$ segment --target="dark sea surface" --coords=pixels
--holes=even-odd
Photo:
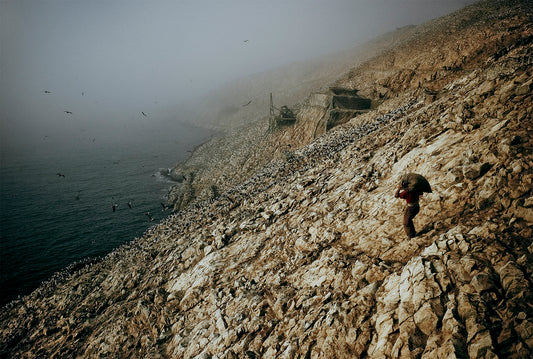
[[[190,149],[207,139],[212,134],[207,131],[184,125],[174,133],[156,138],[146,138],[136,143],[128,142],[109,143],[102,145],[95,141],[89,145],[77,146],[55,150],[37,148],[30,153],[3,155],[0,170],[0,307],[21,295],[28,294],[53,275],[75,262],[105,255],[115,248],[140,236],[150,227],[169,214],[160,203],[166,204],[166,196],[173,182],[161,173],[187,158]],[[117,204],[116,211],[112,210],[113,204]]]

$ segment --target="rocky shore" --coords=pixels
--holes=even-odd
[[[533,185],[533,75],[533,8],[529,1],[485,1],[418,28],[413,36],[337,81],[336,86],[360,89],[365,95],[383,99],[377,108],[315,138],[307,131],[320,121],[320,110],[302,107],[295,126],[267,137],[256,125],[248,142],[272,146],[265,158],[259,156],[264,147],[246,152],[246,158],[265,165],[253,168],[250,162],[239,162],[244,170],[239,184],[231,181],[229,173],[218,173],[217,193],[195,201],[148,230],[143,236],[111,253],[101,261],[50,281],[32,294],[2,309],[0,313],[0,357],[17,358],[300,358],[529,358],[533,356]],[[407,240],[402,227],[403,201],[393,197],[401,175],[407,171],[421,173],[431,182],[433,193],[422,196],[420,214],[414,219],[419,236]]]

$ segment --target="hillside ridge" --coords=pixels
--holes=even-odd
[[[419,33],[394,46],[385,54],[362,64],[335,81],[335,86],[358,90],[368,98],[379,99],[374,109],[315,137],[316,129],[327,110],[302,102],[295,125],[269,134],[265,121],[247,125],[234,140],[246,145],[223,160],[225,165],[196,174],[212,192],[200,196],[127,245],[122,246],[99,262],[59,277],[0,311],[0,357],[269,358],[528,358],[533,355],[533,229],[533,128],[532,113],[533,5],[528,1],[487,0],[417,28]],[[424,174],[434,191],[422,197],[415,225],[420,235],[408,240],[402,228],[403,201],[393,197],[401,176],[408,171]],[[226,139],[207,143],[197,150],[197,161],[205,157]]]

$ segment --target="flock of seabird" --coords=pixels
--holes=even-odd
[[[146,212],[145,214],[149,219],[149,221],[153,221],[155,219],[151,216],[150,212]],[[116,212],[118,205],[117,203],[113,203],[112,208],[112,212]],[[168,206],[163,203],[161,203],[162,206],[164,211],[171,208]],[[64,114],[65,113],[69,115],[73,115],[73,112],[68,110],[64,110]],[[65,178],[64,174],[58,172],[58,173],[55,174],[59,177],[61,177]],[[127,204],[130,210],[131,208],[132,210],[132,203],[130,200]],[[46,94],[52,94],[52,92],[48,90],[47,90],[42,91]],[[141,111],[141,112],[144,117],[148,117],[147,113],[143,111]],[[78,191],[78,193],[76,196],[76,200],[80,200],[80,195]],[[94,137],[92,141],[93,143],[97,140]],[[44,138],[48,138],[50,136],[46,135],[45,134]],[[115,161],[114,164],[118,164],[119,161]],[[84,92],[81,92],[81,95],[84,96]]]
[[[162,207],[162,211],[166,211],[171,209],[171,206],[166,204],[162,202],[160,202],[160,203]],[[149,211],[148,210],[145,214],[148,218],[150,222],[154,220],[154,219]],[[111,207],[113,212],[117,212],[116,211],[118,207],[118,203],[114,202]],[[131,200],[127,202],[127,205],[129,209],[130,209],[134,208]],[[57,171],[56,176],[64,178],[66,178],[67,177],[63,174]],[[81,189],[77,194],[75,198],[76,200],[80,200],[80,195]]]
[[[146,211],[145,214],[150,222],[154,221],[154,219],[150,211]],[[162,211],[165,211],[171,209],[171,207],[162,203],[161,204],[163,208]],[[118,205],[117,203],[113,203],[112,206],[112,211],[115,212],[118,207]],[[129,209],[132,209],[133,207],[132,202],[128,200],[127,205]]]
[[[63,112],[69,115],[73,115],[73,112],[69,110],[64,110]],[[49,90],[44,90],[43,92],[46,94],[51,94],[53,93]],[[144,117],[148,117],[148,115],[143,111],[141,111],[141,112]],[[81,96],[84,96],[85,92],[81,92]],[[158,102],[153,102],[156,103]]]

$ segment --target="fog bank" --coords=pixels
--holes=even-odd
[[[246,0],[216,1],[162,0],[158,1],[124,0],[105,1],[59,0],[1,0],[0,5],[0,119],[2,152],[19,147],[38,148],[45,140],[50,144],[108,142],[145,138],[152,132],[169,134],[173,131],[172,121],[190,121],[194,115],[182,112],[179,105],[205,94],[224,83],[248,75],[355,46],[383,33],[408,24],[417,24],[453,11],[473,2],[461,0],[346,0],[250,1]]]

